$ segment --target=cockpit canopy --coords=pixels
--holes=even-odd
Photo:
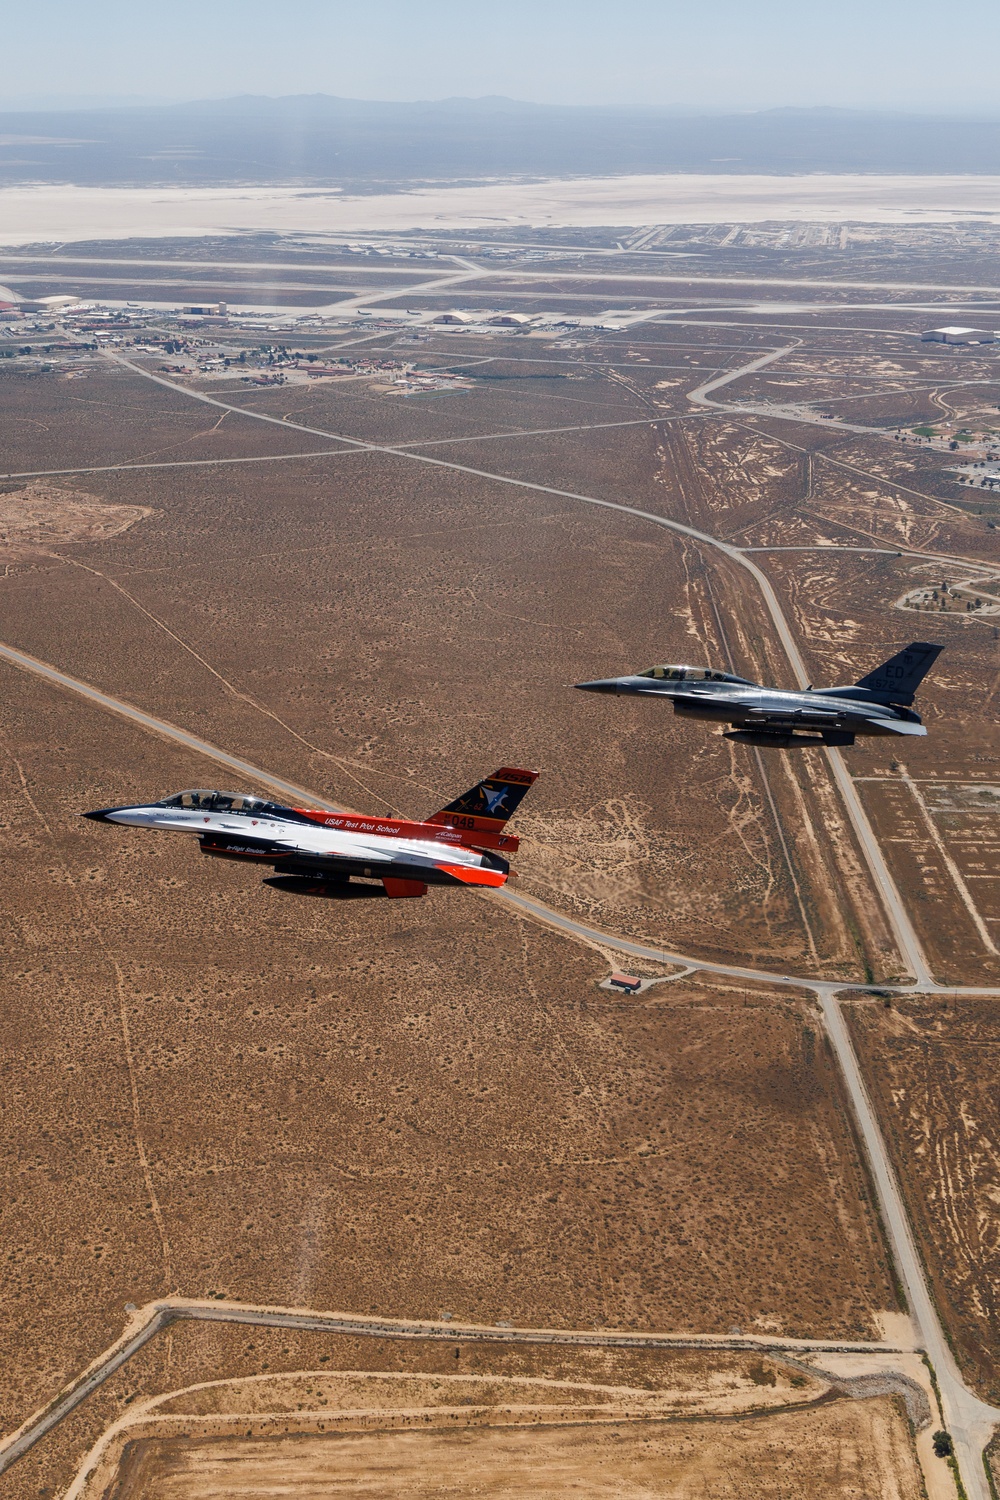
[[[190,789],[160,800],[154,805],[164,807],[175,807],[183,809],[218,813],[223,812],[235,813],[253,817],[274,816],[282,811],[277,806],[261,798],[245,794],[202,789]]]
[[[705,681],[734,683],[732,684],[755,686],[747,679],[712,669],[680,665],[658,665],[633,674],[638,677],[695,683]]]

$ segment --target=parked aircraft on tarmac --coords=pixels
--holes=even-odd
[[[944,647],[930,642],[913,642],[851,686],[793,691],[764,687],[730,673],[682,665],[655,666],[632,675],[575,684],[579,689],[591,692],[669,697],[677,714],[731,723],[735,728],[724,733],[728,739],[764,747],[787,748],[802,745],[851,745],[857,735],[923,736],[927,733],[918,714],[910,708],[918,686]]]
[[[518,849],[519,837],[503,832],[506,823],[538,776],[536,772],[502,767],[424,822],[284,807],[251,795],[204,790],[187,790],[153,803],[107,808],[82,814],[90,820],[198,834],[203,854],[272,866],[277,874],[264,882],[284,892],[340,899],[379,896],[402,898],[423,896],[430,884],[500,887],[511,873],[507,857]],[[380,884],[353,882],[353,877]]]

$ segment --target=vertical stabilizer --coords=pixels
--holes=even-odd
[[[913,642],[862,678],[856,685],[891,703],[907,705],[912,703],[917,688],[943,649],[942,645],[925,642]]]
[[[429,818],[428,823],[448,825],[471,831],[500,833],[536,779],[538,773],[517,768],[504,767],[495,771]]]

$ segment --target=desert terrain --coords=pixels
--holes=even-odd
[[[5,1346],[4,1426],[14,1427],[120,1332],[123,1306],[172,1292],[433,1318],[443,1310],[469,1322],[763,1331],[794,1337],[878,1338],[878,1311],[896,1305],[887,1262],[837,1082],[810,1004],[746,985],[678,982],[621,998],[595,987],[608,968],[602,958],[482,900],[427,899],[418,922],[391,904],[345,906],[331,924],[328,903],[296,903],[174,839],[146,852],[138,839],[98,839],[78,807],[131,797],[140,779],[203,785],[214,769],[147,736],[113,727],[128,777],[107,783],[107,716],[81,704],[66,723],[59,696],[4,668],[8,867],[4,912],[18,1004],[6,1023],[8,1158],[19,1163],[6,1210],[6,1287],[16,1313]]]
[[[959,1009],[936,990],[1000,986],[995,869],[997,506],[950,443],[967,428],[986,455],[1000,382],[990,346],[953,351],[920,344],[914,284],[957,253],[926,232],[863,251],[871,288],[841,287],[850,248],[807,245],[749,245],[741,286],[731,247],[703,244],[697,275],[640,248],[617,284],[580,246],[502,272],[487,258],[418,269],[365,254],[330,269],[309,246],[242,244],[245,266],[213,268],[214,297],[271,286],[276,323],[183,321],[157,307],[67,317],[0,343],[0,564],[4,861],[6,1146],[4,1430],[11,1434],[120,1337],[126,1309],[172,1297],[506,1327],[770,1338],[770,1373],[759,1388],[738,1350],[699,1354],[702,1386],[731,1405],[632,1411],[597,1428],[533,1415],[512,1435],[494,1408],[526,1393],[493,1389],[475,1432],[399,1430],[382,1386],[366,1430],[274,1430],[309,1399],[361,1410],[335,1373],[374,1369],[371,1340],[348,1342],[172,1327],[147,1344],[4,1469],[0,1496],[65,1493],[101,1435],[126,1424],[98,1495],[201,1496],[239,1461],[256,1487],[293,1464],[304,1493],[343,1473],[348,1492],[417,1494],[429,1464],[499,1496],[521,1494],[546,1453],[553,1496],[585,1481],[594,1493],[787,1494],[811,1469],[829,1494],[938,1495],[951,1476],[895,1387],[859,1400],[779,1374],[795,1340],[858,1345],[857,1359],[916,1360],[928,1332],[897,1249],[900,1232],[827,1011],[839,986],[871,986],[897,998],[844,1007],[963,1379],[995,1401],[991,1315],[956,1238],[975,1202],[943,1212],[930,1143],[913,1156],[906,1050],[924,1009],[960,1052]],[[515,823],[523,839],[509,899],[438,890],[417,904],[298,901],[176,839],[83,821],[81,812],[203,785],[265,791],[271,775],[344,807],[423,817],[499,763],[541,772]],[[673,660],[784,685],[850,683],[915,636],[946,646],[918,698],[928,737],[785,753],[739,745],[657,703],[574,694],[571,684]],[[275,1373],[294,1381],[248,1444],[232,1430],[125,1429],[170,1392]],[[142,293],[142,253],[72,246],[59,274]],[[461,1372],[483,1380],[574,1379],[479,1345],[459,1343]],[[979,1439],[942,1337],[938,1376],[965,1461]],[[158,242],[154,261],[236,259],[205,242]],[[34,296],[44,288],[45,256],[0,262]],[[599,986],[623,964],[655,983],[628,997]],[[919,1119],[927,1143],[957,1126],[938,1097]],[[517,333],[474,320],[506,304],[536,321]],[[968,1062],[970,1111],[987,1134],[993,1105]],[[676,1355],[646,1353],[642,1379],[666,1387]],[[427,316],[459,304],[475,326],[435,326]],[[211,748],[260,769],[260,780],[219,767]],[[386,1368],[402,1374],[405,1345],[387,1338]],[[405,1397],[420,1412],[449,1404],[422,1389]],[[313,379],[308,357],[351,364]]]
[[[883,1398],[847,1410],[841,1405],[779,1415],[750,1423],[716,1422],[711,1425],[608,1417],[584,1424],[570,1409],[566,1426],[551,1416],[529,1425],[493,1425],[456,1432],[432,1428],[414,1432],[384,1429],[376,1434],[303,1435],[247,1439],[148,1438],[134,1441],[124,1458],[113,1496],[199,1497],[233,1483],[267,1489],[290,1484],[301,1494],[370,1491],[410,1496],[440,1494],[442,1473],[450,1486],[492,1496],[643,1496],[667,1486],[671,1495],[741,1495],[749,1485],[760,1496],[785,1496],[791,1486],[823,1484],[823,1494],[850,1496],[864,1483],[900,1500],[922,1494],[902,1414]],[[508,1396],[494,1387],[492,1400]]]
[[[997,1045],[995,1004],[988,1000],[952,1002],[927,997],[886,1007],[858,1002],[850,1010],[852,1028],[873,1084],[900,1175],[909,1181],[915,1221],[940,1304],[945,1311],[959,1354],[972,1381],[994,1401],[1000,1392],[1000,1322],[995,1301],[997,1244],[994,1211],[997,1166],[996,1087],[990,1060]]]

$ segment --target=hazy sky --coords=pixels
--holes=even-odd
[[[797,0],[380,0],[52,0],[34,0],[30,5],[7,5],[3,22],[0,108],[202,98],[244,93],[287,94],[322,92],[356,98],[406,100],[493,94],[561,104],[650,105],[712,110],[781,105],[828,105],[1000,114],[1000,71],[991,64],[1000,43],[1000,4],[994,0]]]

